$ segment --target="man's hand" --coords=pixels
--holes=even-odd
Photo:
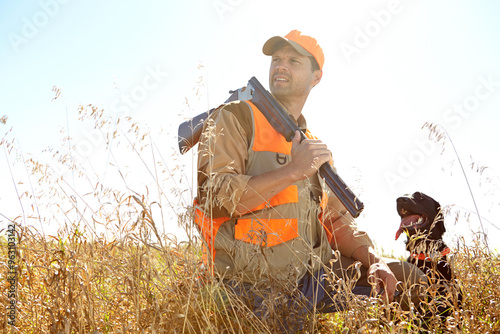
[[[305,139],[300,143],[300,131],[296,131],[295,136],[292,141],[292,148],[291,153],[292,157],[291,162],[288,167],[293,169],[295,176],[298,180],[307,178],[311,176],[326,162],[330,161],[331,157],[331,151],[327,149],[327,145],[318,140],[310,139]]]
[[[384,292],[382,298],[389,303],[393,301],[398,281],[388,266],[374,251],[371,247],[365,246],[361,246],[352,253],[352,258],[361,262],[368,270],[367,276],[368,282],[374,286],[377,295],[383,290]]]
[[[254,208],[266,201],[287,187],[298,181],[311,176],[319,169],[321,165],[331,159],[331,154],[326,145],[319,140],[314,140],[306,139],[300,142],[300,132],[296,131],[295,136],[292,142],[291,162],[283,167],[258,175],[252,176],[249,180],[237,205],[234,212],[230,213],[236,216],[244,214]]]
[[[369,268],[368,273],[368,282],[375,287],[375,291],[378,296],[383,289],[383,295],[381,296],[385,301],[389,303],[393,301],[398,281],[392,272],[387,265],[383,262],[373,263]]]

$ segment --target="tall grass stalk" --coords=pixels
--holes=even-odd
[[[481,228],[484,241],[487,249],[489,250],[487,235],[485,231],[481,215],[478,208],[475,197],[473,192],[463,165],[452,139],[447,132],[445,128],[438,124],[434,124],[426,122],[423,126],[423,128],[429,128],[429,138],[439,142],[447,138],[452,147],[461,169],[462,173],[467,184],[467,187],[471,196]]]

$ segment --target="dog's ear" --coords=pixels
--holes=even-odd
[[[446,228],[445,228],[443,216],[441,212],[440,212],[437,217],[436,227],[440,229],[444,235],[445,231],[446,233]]]
[[[440,228],[443,232],[443,234],[446,230],[444,224],[444,216],[441,210],[441,206],[440,203],[434,200],[433,199],[434,203],[435,209],[437,213],[435,219],[437,227]]]
[[[428,196],[423,193],[419,191],[414,192],[411,196],[408,196],[415,200],[420,200],[426,197],[430,197]]]
[[[436,228],[441,231],[441,235],[445,233],[446,231],[446,229],[444,223],[444,215],[441,209],[441,206],[436,201],[437,207],[437,214],[435,218],[435,228]]]
[[[433,200],[436,212],[440,212],[441,207],[440,203],[433,199],[431,200]]]

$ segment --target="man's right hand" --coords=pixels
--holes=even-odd
[[[291,162],[288,167],[292,169],[294,176],[298,181],[309,177],[316,173],[321,166],[326,162],[330,161],[332,156],[331,152],[321,140],[315,139],[305,139],[301,142],[301,136],[299,131],[296,131],[295,136],[292,141]]]
[[[297,131],[292,141],[291,162],[283,167],[258,175],[252,176],[249,180],[237,205],[233,214],[237,216],[244,214],[272,197],[287,187],[296,182],[312,176],[320,167],[324,163],[330,161],[331,157],[331,153],[327,148],[326,144],[324,144],[319,140],[306,139],[300,142],[300,132]]]

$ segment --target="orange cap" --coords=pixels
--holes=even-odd
[[[314,57],[318,64],[320,69],[324,68],[323,67],[324,61],[324,54],[322,48],[318,44],[316,39],[312,37],[306,35],[302,35],[300,31],[296,30],[292,30],[292,31],[283,37],[279,36],[272,37],[264,44],[263,49],[263,53],[269,56],[273,54],[277,47],[280,43],[285,42],[292,46],[296,51],[303,55],[310,57]]]

